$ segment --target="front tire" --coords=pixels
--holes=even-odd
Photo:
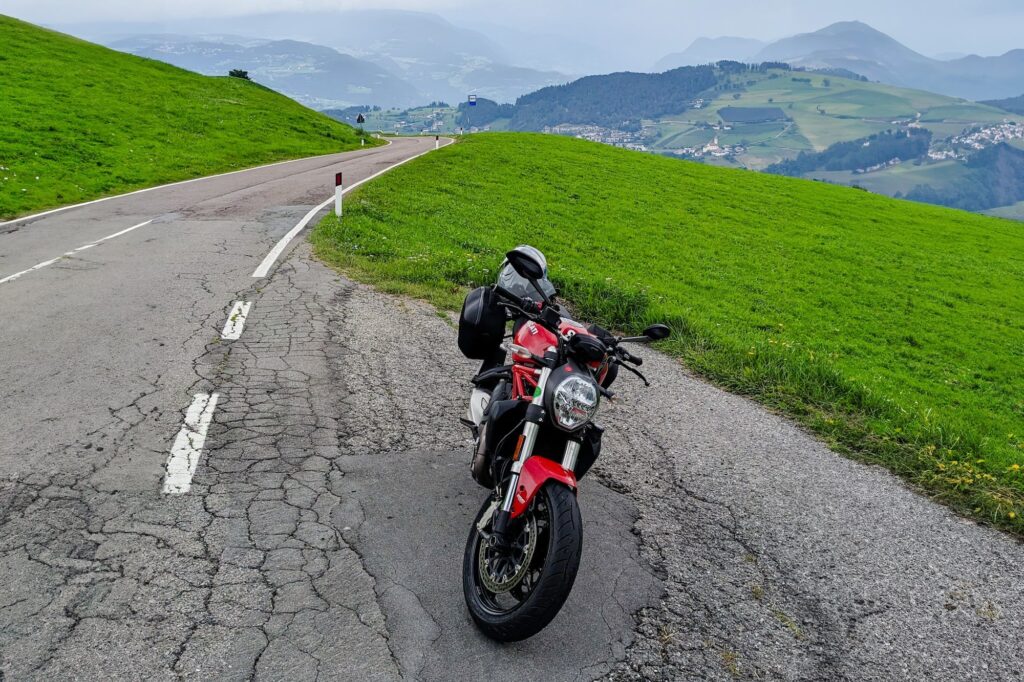
[[[582,520],[574,491],[559,483],[549,482],[539,490],[527,511],[518,519],[514,530],[510,529],[517,552],[512,562],[501,564],[506,570],[496,577],[489,571],[495,564],[485,537],[477,530],[480,519],[492,509],[492,499],[487,500],[474,520],[466,546],[463,569],[464,594],[471,617],[483,633],[494,640],[508,642],[523,640],[534,635],[548,625],[558,613],[571,591],[578,570],[582,549]],[[489,532],[491,522],[488,518],[484,529]]]

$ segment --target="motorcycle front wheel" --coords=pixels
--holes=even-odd
[[[491,518],[483,518],[493,511],[492,499],[487,500],[474,520],[466,546],[463,569],[464,595],[471,617],[483,633],[494,640],[507,642],[523,640],[536,634],[553,620],[569,595],[578,570],[582,549],[582,522],[575,491],[550,481],[539,490],[529,508],[510,528],[510,551],[498,551],[489,543]]]

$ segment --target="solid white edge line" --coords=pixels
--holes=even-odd
[[[253,302],[248,302],[238,301],[234,305],[228,317],[221,335],[221,338],[225,340],[235,340],[239,339],[244,328],[245,321]]]
[[[291,229],[271,250],[253,273],[252,277],[257,278],[265,277],[280,255],[288,245],[308,224],[318,213],[334,201],[334,196],[331,197],[309,211],[296,226]],[[434,148],[428,148],[427,150],[391,165],[343,189],[342,194],[346,194],[357,187],[389,171],[435,150]],[[447,137],[448,141],[442,147],[452,144],[453,140]]]
[[[57,213],[116,199],[135,195],[156,190],[183,185],[213,178],[223,177],[277,166],[292,163],[342,154],[349,152],[333,152],[333,153],[288,160],[212,175],[195,178],[141,189],[121,194],[101,198],[48,210],[43,212],[17,218],[4,222],[0,222],[0,227],[33,220]],[[350,152],[367,150],[363,148],[349,150]],[[391,140],[386,140],[386,146],[392,144]]]
[[[200,393],[195,396],[186,413],[185,421],[172,446],[166,465],[166,472],[162,490],[163,494],[181,494],[189,492],[192,480],[200,459],[205,442],[207,432],[219,395],[218,393],[206,394]]]
[[[151,219],[102,238],[92,243],[77,248],[58,257],[38,264],[30,268],[6,277],[0,280],[0,284],[15,280],[25,274],[42,268],[60,261],[63,257],[68,257],[76,253],[95,246],[100,243],[123,235],[152,223]]]
[[[333,196],[308,212],[297,225],[290,230],[271,250],[253,273],[252,277],[259,278],[266,276],[276,260],[294,237],[305,228],[315,215],[323,209],[329,204],[335,200]]]

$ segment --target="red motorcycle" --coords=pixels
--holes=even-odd
[[[497,284],[476,289],[467,296],[459,321],[459,347],[467,357],[485,361],[479,374],[472,379],[474,389],[467,418],[462,420],[473,432],[476,444],[471,469],[475,481],[492,491],[473,522],[465,550],[463,568],[464,597],[473,620],[486,635],[498,641],[518,641],[538,633],[558,614],[574,583],[582,552],[582,522],[577,499],[577,481],[585,475],[599,455],[603,429],[593,421],[601,397],[612,398],[609,387],[622,367],[647,381],[633,366],[643,363],[619,344],[665,339],[671,331],[664,325],[650,326],[640,337],[617,337],[594,325],[584,326],[562,315],[548,279],[543,253],[524,245],[508,253]],[[510,346],[502,347],[508,318],[515,320]],[[512,364],[504,364],[507,351],[512,355]]]

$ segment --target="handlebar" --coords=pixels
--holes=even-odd
[[[637,366],[642,366],[643,362],[642,358],[634,356],[624,349],[620,348],[616,348],[617,351],[622,360],[629,362]]]

